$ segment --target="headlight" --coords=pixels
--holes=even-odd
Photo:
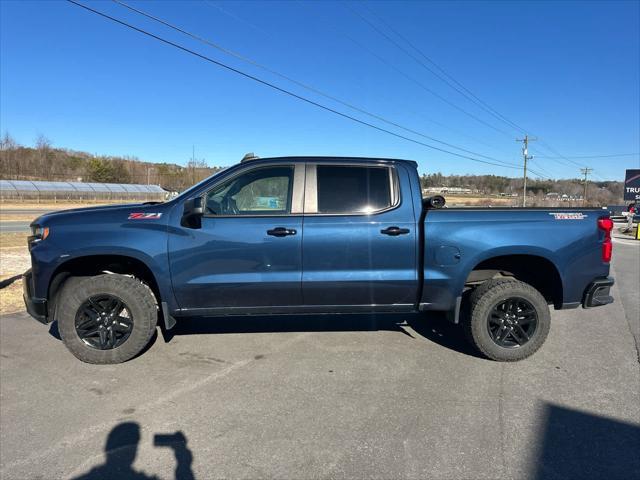
[[[49,235],[50,231],[49,227],[43,227],[35,225],[33,225],[32,227],[31,225],[32,235],[34,240],[42,240],[46,239]]]

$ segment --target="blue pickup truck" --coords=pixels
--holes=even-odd
[[[612,302],[610,268],[612,223],[606,211],[594,209],[443,208],[443,197],[423,198],[416,163],[405,160],[349,158],[299,157],[252,159],[219,172],[167,202],[76,209],[43,215],[33,222],[29,245],[32,267],[24,276],[24,298],[29,314],[45,324],[57,319],[60,336],[69,350],[82,361],[101,364],[123,362],[139,354],[149,342],[159,322],[168,330],[184,317],[218,317],[224,315],[383,312],[446,312],[453,323],[460,323],[470,342],[486,357],[500,361],[516,361],[530,356],[545,342],[550,326],[549,306],[559,309],[602,306]]]

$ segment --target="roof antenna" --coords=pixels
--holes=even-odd
[[[246,153],[242,159],[241,162],[242,163],[249,161],[258,159],[259,157],[252,152],[248,152],[250,153]]]

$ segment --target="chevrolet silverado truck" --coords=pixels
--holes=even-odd
[[[82,361],[99,364],[124,362],[140,353],[151,339],[159,322],[168,330],[184,317],[208,317],[208,321],[220,321],[220,316],[256,314],[295,314],[320,313],[393,312],[446,312],[452,322],[460,323],[469,341],[485,356],[496,361],[516,361],[530,356],[544,343],[550,328],[550,305],[557,309],[603,306],[612,302],[610,269],[612,221],[602,209],[443,208],[443,197],[423,198],[416,162],[406,160],[351,158],[298,157],[253,159],[221,171],[168,201],[67,210],[44,215],[33,221],[28,242],[32,267],[24,276],[24,298],[28,312],[42,323],[57,321],[60,335],[69,351]]]

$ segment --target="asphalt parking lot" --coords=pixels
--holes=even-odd
[[[616,241],[613,267],[615,304],[599,309],[554,312],[550,338],[533,358],[514,364],[495,363],[475,356],[456,329],[439,317],[387,316],[318,316],[192,320],[182,324],[167,344],[160,334],[147,352],[124,365],[96,366],[81,363],[68,353],[57,336],[56,326],[42,326],[23,313],[0,317],[0,475],[1,479],[126,478],[392,478],[491,479],[640,478],[640,365],[638,356],[640,243]]]

